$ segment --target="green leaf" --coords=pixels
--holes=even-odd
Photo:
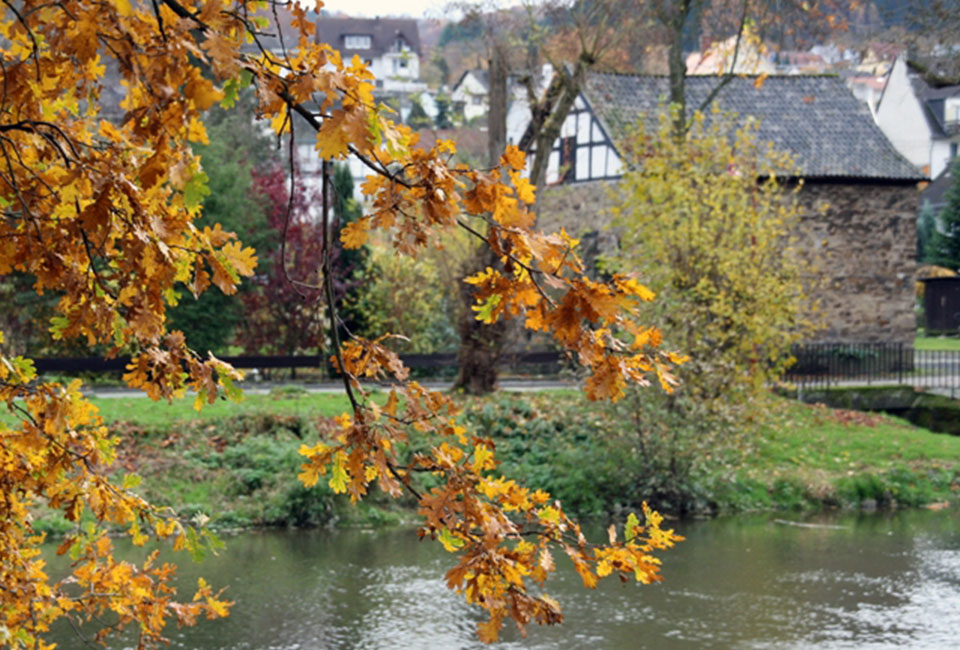
[[[122,480],[122,485],[121,483],[123,489],[130,489],[134,488],[138,486],[142,483],[142,477],[136,474],[131,473],[125,475]]]
[[[454,552],[459,549],[464,545],[464,541],[454,536],[450,530],[446,527],[443,527],[440,532],[438,539],[448,552]]]
[[[207,545],[213,555],[217,556],[217,551],[225,549],[227,545],[214,533],[207,529],[203,529],[201,535],[202,537],[206,539]]]
[[[200,537],[194,527],[188,526],[185,530],[187,538],[186,548],[190,554],[193,561],[198,563],[203,561],[208,553],[205,546],[200,543]]]
[[[210,190],[208,186],[209,177],[202,171],[197,171],[184,186],[183,194],[185,203],[188,208],[195,208],[200,206],[204,198],[210,194]]]
[[[21,357],[15,357],[12,361],[14,367],[22,382],[28,382],[33,380],[36,376],[36,369],[32,360]]]
[[[545,521],[553,523],[559,523],[560,519],[560,514],[558,510],[551,506],[546,506],[538,512],[539,518]]]
[[[64,330],[69,326],[70,322],[65,316],[53,316],[50,320],[51,325],[49,330],[54,340],[62,340]]]
[[[251,83],[253,78],[252,74],[247,70],[242,70],[238,76],[227,80],[223,87],[224,97],[219,104],[224,108],[228,109],[234,106],[239,96],[239,92],[248,87]],[[253,22],[258,23],[258,18],[266,19],[262,17],[255,17]]]
[[[233,378],[228,375],[221,375],[220,380],[223,386],[225,394],[230,401],[237,403],[241,402],[244,397],[243,391],[234,383]]]
[[[493,312],[497,305],[501,302],[502,298],[500,294],[493,294],[486,299],[483,303],[474,306],[473,308],[477,313],[476,319],[486,323],[490,323],[494,321]]]
[[[635,513],[630,513],[627,519],[624,532],[626,542],[632,541],[636,535],[636,530],[640,525],[639,521]]]

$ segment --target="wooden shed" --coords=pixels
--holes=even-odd
[[[928,278],[921,280],[925,284],[924,295],[925,323],[927,335],[950,334],[960,334],[960,277],[942,277],[940,278]]]

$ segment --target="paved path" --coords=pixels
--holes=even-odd
[[[568,389],[573,390],[580,390],[582,386],[577,381],[557,379],[516,379],[512,378],[499,381],[500,391],[531,392]],[[268,394],[273,390],[291,387],[300,388],[312,393],[344,393],[343,383],[331,382],[308,384],[293,382],[279,383],[240,383],[245,393],[255,395]],[[83,392],[89,397],[102,398],[117,398],[146,397],[142,391],[121,387],[100,387],[86,385]],[[429,389],[445,391],[451,389],[452,381],[437,381],[425,380],[418,383]],[[368,385],[368,388],[376,389],[379,385]]]

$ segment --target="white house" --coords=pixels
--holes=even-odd
[[[464,72],[453,87],[451,97],[455,110],[461,110],[465,120],[469,121],[487,114],[488,108],[489,82],[489,69],[472,69]]]
[[[462,113],[464,121],[468,121],[487,115],[489,107],[489,100],[490,86],[488,69],[477,68],[465,71],[454,85],[450,95],[454,111]],[[507,97],[508,105],[517,102],[526,102],[526,89],[520,80],[520,73],[510,73],[507,79]],[[538,79],[549,79],[552,69],[549,64],[545,64]]]
[[[927,171],[930,178],[937,178],[957,154],[960,143],[960,85],[933,87],[927,83],[917,71],[911,68],[903,57],[898,57],[892,68],[877,110],[877,120],[880,127],[901,154],[916,166]]]
[[[328,43],[340,52],[344,61],[350,61],[355,54],[366,62],[375,76],[377,89],[386,92],[421,92],[426,90],[427,85],[419,81],[421,47],[416,20],[396,18],[332,18],[323,16],[317,22],[317,42]]]

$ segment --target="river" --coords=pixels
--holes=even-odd
[[[562,603],[567,621],[557,628],[529,627],[526,640],[506,626],[499,647],[548,649],[723,648],[837,648],[957,648],[960,642],[960,512],[903,511],[894,513],[835,515],[803,520],[836,528],[805,528],[774,523],[784,515],[745,516],[675,523],[687,540],[663,555],[665,583],[650,586],[622,585],[614,578],[587,592],[569,564],[561,564],[547,591]],[[308,650],[328,648],[481,648],[473,629],[482,616],[445,588],[441,579],[452,558],[437,543],[419,542],[411,530],[253,531],[227,538],[228,551],[198,566],[183,557],[180,573],[193,584],[200,574],[237,602],[229,618],[171,632],[171,647],[201,650]],[[60,648],[83,647],[71,631],[61,630]]]

